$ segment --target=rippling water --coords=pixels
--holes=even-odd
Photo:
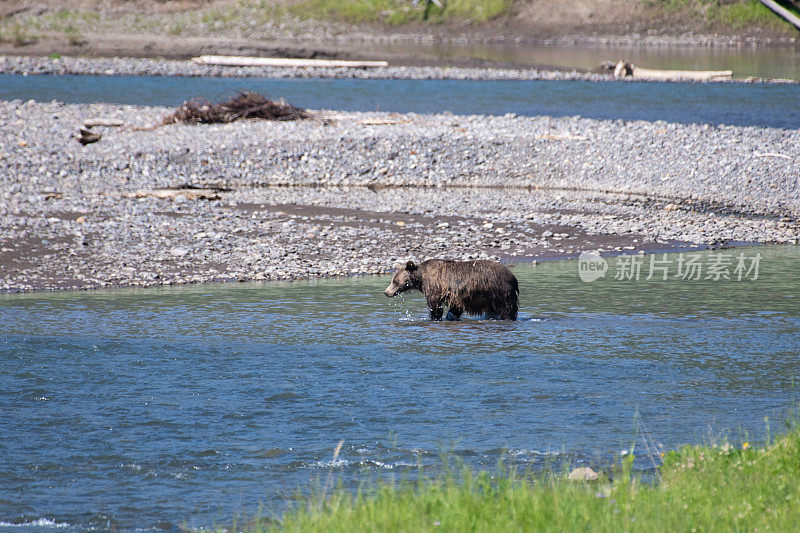
[[[49,529],[63,523],[75,528],[170,528],[228,523],[235,514],[254,513],[259,503],[279,512],[296,489],[307,490],[331,473],[347,487],[382,474],[404,472],[420,463],[434,470],[446,450],[479,468],[494,468],[505,451],[518,466],[536,468],[563,461],[608,464],[643,433],[665,448],[720,437],[762,439],[767,428],[764,419],[785,420],[796,400],[795,382],[800,375],[800,247],[728,249],[730,255],[762,253],[759,279],[738,281],[579,281],[575,261],[514,266],[521,285],[521,321],[507,323],[470,319],[455,323],[429,323],[421,295],[388,301],[381,293],[389,279],[364,277],[343,280],[258,284],[237,284],[104,292],[7,295],[0,297],[0,418],[0,528],[23,522],[27,529]],[[345,441],[338,461],[332,462],[333,449],[340,440]]]

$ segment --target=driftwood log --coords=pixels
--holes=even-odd
[[[664,70],[646,69],[634,66],[632,76],[635,78],[655,80],[703,81],[701,82],[714,81],[722,81],[732,79],[733,73],[731,70],[719,71],[697,71],[675,70]]]
[[[121,195],[127,198],[141,198],[152,197],[167,200],[174,200],[181,195],[188,200],[215,200],[220,198],[220,192],[224,192],[224,189],[210,188],[205,189],[201,188],[176,188],[174,189],[154,189],[152,190],[144,189]]]
[[[309,67],[328,68],[332,67],[349,68],[386,67],[389,62],[383,61],[326,60],[316,59],[282,58],[266,58],[235,56],[204,55],[192,58],[192,61],[199,64],[225,66],[258,67]]]
[[[730,80],[734,72],[730,70],[718,71],[667,70],[655,69],[647,69],[636,66],[624,60],[620,60],[616,65],[614,69],[614,77],[631,77],[635,79],[640,79],[660,81],[698,81],[702,82]],[[609,63],[605,62],[600,67],[606,67]]]

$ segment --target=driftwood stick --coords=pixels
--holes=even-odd
[[[220,191],[216,189],[200,189],[181,188],[177,189],[152,189],[154,190],[143,189],[121,195],[126,198],[142,198],[151,197],[168,200],[173,200],[179,196],[182,196],[190,200],[194,200],[205,199],[212,200],[220,198]]]
[[[775,157],[784,158],[788,160],[792,160],[793,159],[789,155],[777,153],[754,153],[755,157]]]
[[[376,67],[384,67],[388,66],[388,62],[384,61],[362,61],[340,60],[303,59],[289,58],[265,58],[234,56],[205,55],[192,58],[192,62],[209,65],[232,66],[277,67],[344,67],[355,68]]]
[[[118,127],[123,126],[124,122],[122,120],[116,119],[94,118],[85,119],[83,123],[84,128],[91,128],[95,126]]]

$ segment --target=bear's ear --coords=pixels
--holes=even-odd
[[[408,261],[405,266],[405,269],[410,272],[411,272],[417,269],[417,267],[413,261]]]

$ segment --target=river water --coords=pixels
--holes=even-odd
[[[644,257],[638,282],[628,259],[611,259],[604,279],[580,281],[577,261],[514,265],[521,289],[520,322],[508,323],[472,319],[447,323],[428,323],[420,294],[389,300],[382,295],[388,276],[259,284],[219,284],[173,288],[61,293],[7,294],[0,297],[0,527],[15,531],[53,528],[175,528],[229,524],[233,515],[254,513],[261,502],[268,512],[281,512],[295,490],[307,491],[329,477],[351,489],[368,479],[411,471],[420,463],[434,473],[444,450],[478,468],[495,468],[502,456],[521,468],[583,463],[604,466],[636,442],[639,468],[650,467],[642,436],[658,451],[710,439],[759,442],[766,437],[768,417],[775,433],[797,403],[796,384],[800,371],[800,247],[749,247],[699,255],[701,281],[678,277],[679,255],[655,256],[653,279],[647,281],[651,256]],[[713,264],[723,265],[731,280],[713,280]],[[331,454],[341,439],[343,451],[334,463]]]
[[[524,43],[500,43],[468,45],[449,43],[425,44],[393,43],[385,45],[375,44],[371,46],[373,51],[406,55],[443,64],[462,64],[477,60],[485,61],[490,64],[534,65],[555,67],[559,69],[572,68],[589,70],[596,69],[602,62],[625,60],[637,66],[645,68],[676,70],[732,70],[737,78],[752,76],[766,78],[784,78],[800,80],[800,46],[769,47],[639,46],[536,46]]]
[[[780,85],[728,83],[600,82],[581,81],[435,80],[293,79],[122,76],[107,75],[99,76],[77,75],[49,76],[0,75],[0,100],[16,99],[76,103],[104,102],[135,105],[179,106],[183,101],[196,97],[216,100],[229,96],[236,90],[253,90],[274,98],[282,97],[294,104],[305,108],[359,111],[388,111],[405,113],[506,114],[560,116],[580,115],[588,118],[638,120],[758,126],[794,129],[800,128],[800,84]]]

